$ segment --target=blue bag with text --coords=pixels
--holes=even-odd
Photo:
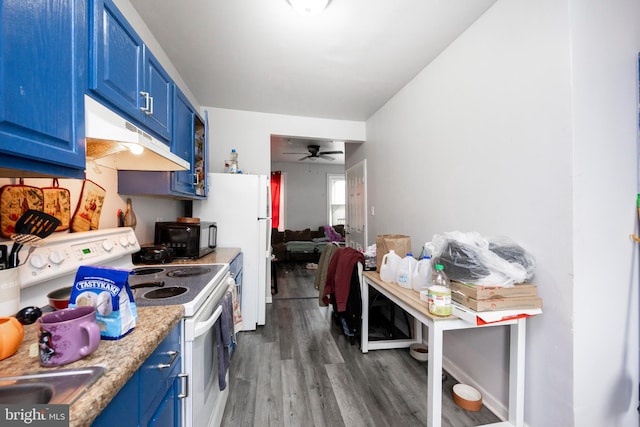
[[[69,307],[86,306],[96,306],[96,319],[101,331],[101,338],[107,340],[118,340],[134,329],[137,321],[137,308],[128,282],[129,270],[104,267],[82,266],[77,271],[69,302]]]

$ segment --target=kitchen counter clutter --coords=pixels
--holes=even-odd
[[[14,376],[43,371],[49,372],[58,369],[73,369],[94,366],[103,366],[106,373],[91,386],[70,406],[70,426],[89,426],[102,411],[142,364],[153,352],[183,317],[183,306],[153,306],[151,307],[138,307],[138,320],[134,330],[119,340],[102,340],[95,352],[75,362],[54,368],[41,368],[38,353],[29,351],[33,344],[37,346],[37,329],[35,324],[25,326],[24,339],[16,354],[0,362],[0,370],[3,376]]]

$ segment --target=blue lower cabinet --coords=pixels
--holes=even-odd
[[[139,426],[138,407],[139,409],[139,377],[137,371],[132,377],[112,400],[109,404],[96,419],[92,425],[95,427],[115,427],[113,426],[130,427]]]
[[[182,423],[182,401],[180,397],[182,381],[179,376],[181,370],[182,356],[180,352],[181,334],[181,324],[178,324],[141,366],[94,422],[93,426],[103,426],[108,427],[119,426],[163,426],[180,427]]]
[[[150,427],[173,427],[180,426],[182,414],[181,407],[181,400],[177,397],[180,393],[181,382],[179,378],[175,378],[172,385],[164,397],[146,425]]]

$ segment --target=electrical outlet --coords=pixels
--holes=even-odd
[[[370,208],[370,215],[373,216],[375,215],[375,208],[376,207],[372,206]]]

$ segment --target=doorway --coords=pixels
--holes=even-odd
[[[309,228],[314,231],[325,225],[330,225],[330,203],[327,182],[327,176],[338,175],[344,176],[345,172],[344,156],[345,142],[316,138],[271,135],[271,172],[280,171],[282,176],[285,176],[286,186],[282,195],[285,209],[283,213],[284,223],[279,229],[302,230]]]

